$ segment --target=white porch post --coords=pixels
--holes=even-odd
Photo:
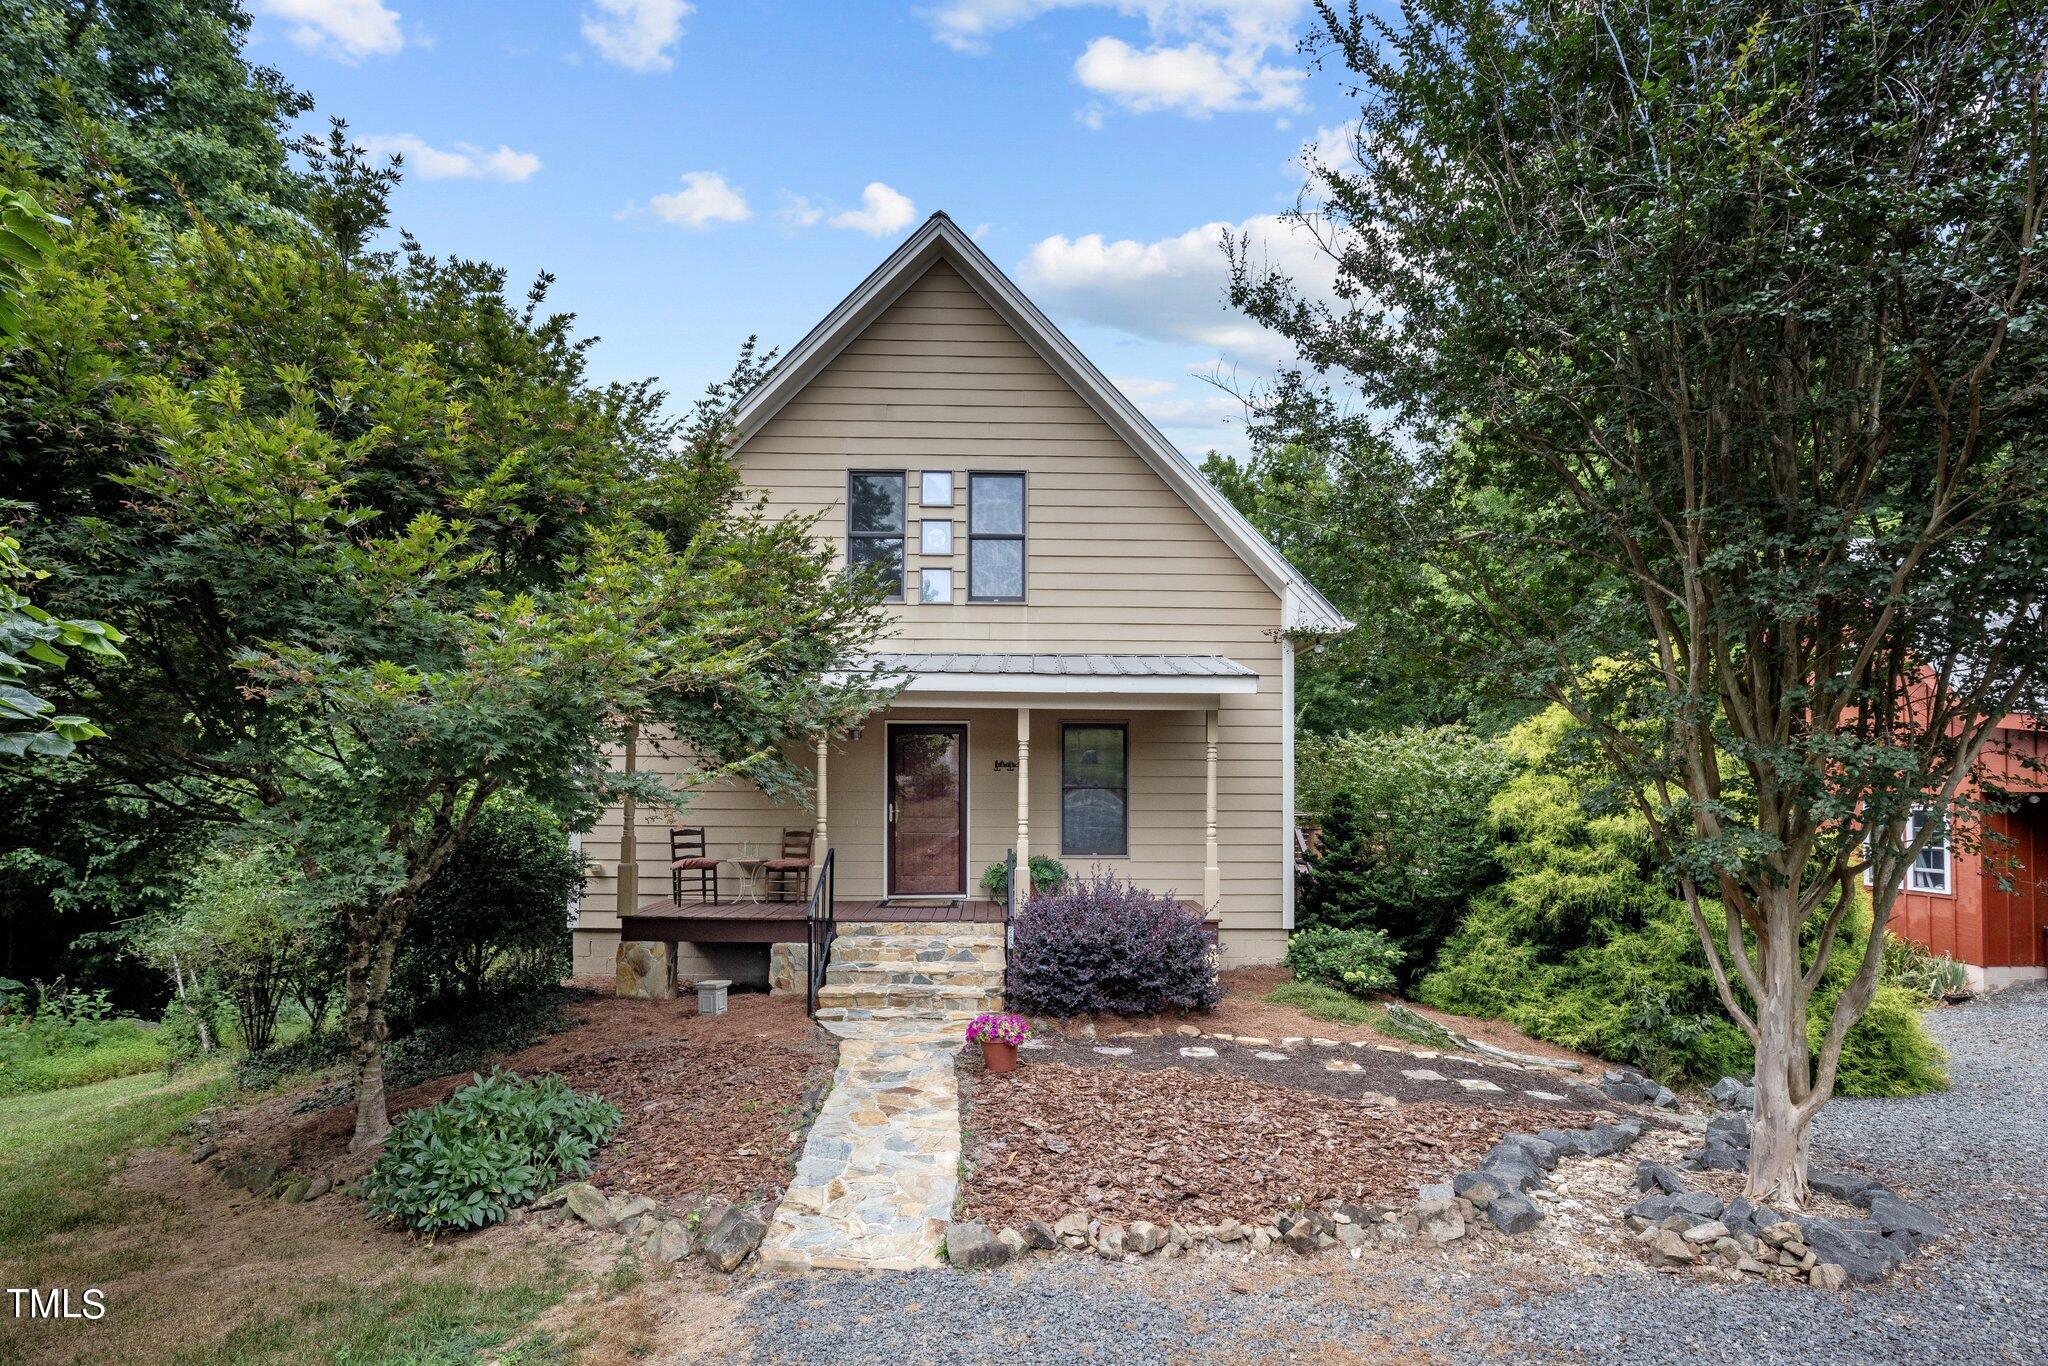
[[[816,846],[815,859],[822,860],[824,851],[829,848],[828,807],[828,737],[821,735],[816,744],[815,770]]]
[[[638,861],[637,838],[637,804],[632,796],[626,795],[621,802],[622,829],[620,839],[615,911],[618,916],[630,915],[637,907],[637,883]],[[624,773],[629,776],[637,773],[637,744],[639,729],[638,724],[630,724],[625,728]]]
[[[1219,710],[1210,708],[1205,714],[1205,859],[1203,871],[1203,901],[1205,910],[1214,912],[1220,900],[1221,880],[1218,858],[1218,780]]]
[[[1028,897],[1031,885],[1029,875],[1029,761],[1031,708],[1020,706],[1017,710],[1017,812],[1015,852],[1019,875],[1023,879],[1024,887],[1014,890],[1021,893],[1017,898],[1019,904]]]

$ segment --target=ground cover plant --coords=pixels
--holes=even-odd
[[[599,1147],[622,1122],[619,1109],[601,1097],[576,1093],[557,1075],[525,1079],[516,1073],[496,1071],[488,1078],[478,1076],[443,1103],[405,1115],[394,1126],[369,1174],[365,1189],[370,1210],[418,1232],[432,1233],[474,1229],[502,1220],[513,1207],[529,1202],[564,1179],[588,1176]]]
[[[1015,943],[1007,962],[1009,1000],[1022,1012],[1063,1018],[1094,1013],[1142,1015],[1169,1009],[1206,1010],[1222,998],[1216,955],[1204,937],[1201,916],[1172,898],[1146,890],[1107,871],[1071,880],[1055,891],[1035,896],[1020,909],[1015,920]]]
[[[1343,929],[1320,925],[1297,931],[1289,938],[1285,961],[1298,980],[1344,991],[1356,996],[1369,996],[1394,990],[1399,980],[1399,968],[1406,956],[1386,935],[1372,928]]]

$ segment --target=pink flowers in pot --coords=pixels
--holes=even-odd
[[[1006,1013],[984,1013],[975,1017],[967,1027],[965,1038],[968,1043],[996,1043],[1015,1047],[1023,1042],[1031,1032],[1030,1024],[1022,1016]]]

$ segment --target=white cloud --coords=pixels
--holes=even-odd
[[[862,193],[862,209],[847,210],[833,216],[829,221],[831,227],[857,230],[878,237],[890,235],[909,225],[916,217],[915,206],[910,199],[884,183],[878,181],[867,184]]]
[[[667,194],[654,196],[650,202],[652,211],[667,222],[693,228],[702,228],[716,222],[743,222],[753,215],[741,191],[729,185],[718,173],[699,171],[683,174],[682,179],[685,189]]]
[[[1135,112],[1174,110],[1200,118],[1223,111],[1301,109],[1305,72],[1289,64],[1308,9],[1307,0],[950,0],[927,13],[935,39],[962,52],[986,52],[995,36],[1059,9],[1106,9],[1143,22],[1147,40],[1142,46],[1113,35],[1096,36],[1079,53],[1073,70],[1080,85]],[[1096,107],[1080,115],[1089,127],[1099,127],[1103,111]]]
[[[1111,376],[1111,382],[1126,396],[1141,403],[1150,400],[1160,399],[1177,391],[1179,386],[1176,381],[1156,378],[1135,376]]]
[[[516,183],[526,181],[541,169],[542,163],[536,154],[515,151],[502,143],[492,152],[464,142],[447,149],[433,147],[415,134],[371,135],[357,140],[359,145],[374,158],[397,154],[404,156],[411,172],[422,179],[474,179]]]
[[[1228,302],[1229,270],[1220,242],[1225,231],[1249,237],[1255,262],[1269,264],[1289,275],[1311,298],[1332,299],[1336,268],[1307,230],[1281,217],[1266,215],[1231,224],[1217,221],[1156,241],[1110,240],[1099,234],[1049,236],[1033,245],[1017,268],[1019,278],[1034,299],[1059,316],[1107,327],[1152,340],[1203,346],[1230,360],[1264,368],[1294,356],[1289,343],[1235,311]]]
[[[1312,140],[1305,145],[1301,154],[1292,165],[1292,169],[1307,178],[1312,171],[1334,172],[1349,175],[1359,174],[1363,168],[1356,155],[1360,127],[1356,122],[1318,127]]]
[[[639,73],[669,71],[674,65],[669,49],[681,38],[683,20],[695,11],[689,0],[594,0],[594,8],[584,11],[581,27],[582,34],[607,61]]]
[[[784,204],[777,210],[777,217],[786,229],[795,230],[814,226],[824,218],[826,210],[813,204],[807,197],[791,193],[785,190],[783,194]]]
[[[1304,71],[1264,64],[1255,50],[1220,51],[1200,43],[1135,49],[1120,39],[1106,36],[1094,39],[1075,62],[1074,71],[1079,84],[1136,112],[1175,110],[1200,118],[1223,111],[1300,108]]]
[[[257,12],[284,21],[289,40],[300,47],[353,62],[368,56],[394,54],[405,45],[398,14],[377,0],[257,0]]]

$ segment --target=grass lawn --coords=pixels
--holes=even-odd
[[[61,1091],[0,1099],[0,1273],[9,1285],[100,1287],[106,1292],[107,1318],[91,1325],[0,1321],[0,1360],[169,1360],[198,1363],[336,1361],[354,1363],[465,1362],[489,1356],[511,1363],[564,1360],[563,1346],[531,1332],[533,1322],[577,1284],[561,1257],[519,1249],[498,1254],[471,1242],[434,1244],[365,1236],[359,1210],[338,1203],[292,1211],[265,1202],[233,1210],[223,1185],[194,1168],[190,1198],[179,1191],[184,1166],[175,1168],[171,1193],[115,1178],[138,1152],[170,1143],[198,1112],[235,1095],[224,1061],[165,1077],[158,1071]]]
[[[0,1033],[0,1098],[81,1086],[114,1078],[161,1070],[166,1055],[154,1029],[139,1022],[122,1020],[101,1027],[102,1038],[87,1047],[45,1051],[34,1044],[26,1030],[16,1028]]]
[[[1389,1037],[1404,1042],[1427,1045],[1441,1042],[1438,1038],[1404,1025],[1377,1002],[1362,1000],[1343,991],[1319,984],[1298,981],[1282,984],[1263,997],[1265,1003],[1292,1007],[1316,1019],[1333,1023],[1368,1026]]]

